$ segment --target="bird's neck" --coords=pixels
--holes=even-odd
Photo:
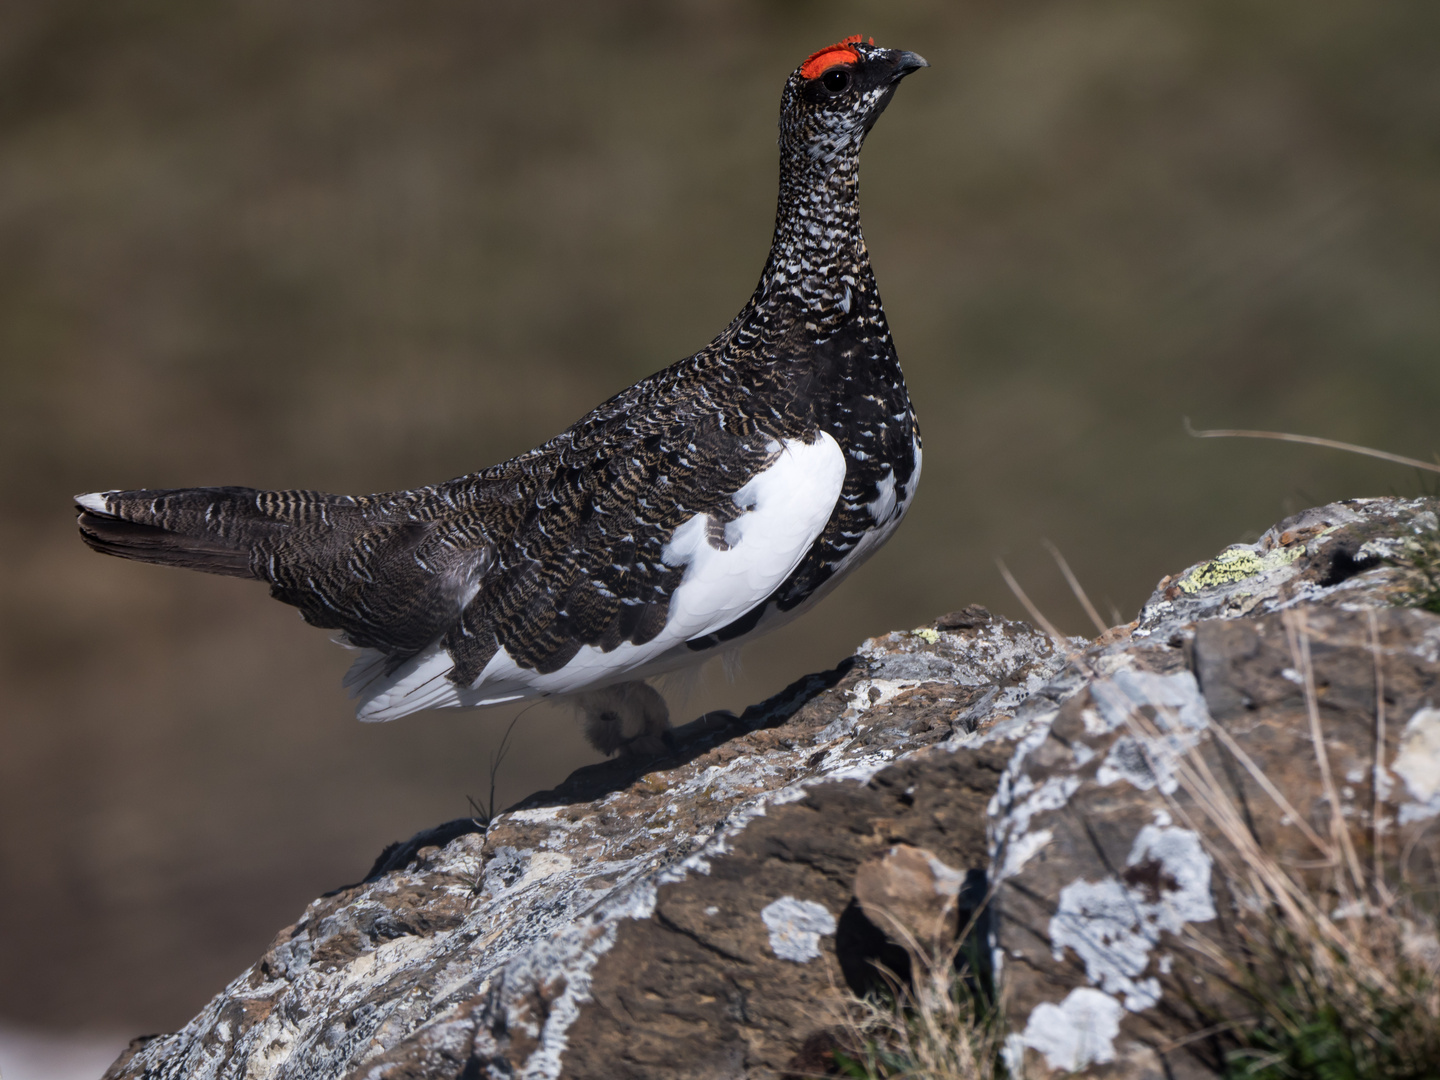
[[[825,322],[848,315],[859,285],[859,292],[873,297],[873,278],[860,224],[858,153],[842,154],[816,160],[802,152],[791,152],[783,158],[775,233],[756,297],[793,304],[797,301]]]

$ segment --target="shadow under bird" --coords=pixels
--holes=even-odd
[[[665,702],[644,678],[700,662],[800,615],[885,542],[908,509],[920,475],[921,439],[862,237],[858,201],[858,161],[864,139],[905,76],[928,64],[922,57],[852,37],[813,54],[789,76],[782,95],[779,138],[781,173],[775,233],[757,289],[733,321],[705,349],[623,390],[548,442],[503,464],[418,490],[360,496],[228,487],[102,492],[76,497],[81,537],[97,552],[262,581],[313,625],[340,630],[342,642],[363,650],[346,677],[361,720],[389,720],[430,707],[489,705],[537,696],[570,695],[585,718],[588,739],[602,752],[657,753],[670,726]]]

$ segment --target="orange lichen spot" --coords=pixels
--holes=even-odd
[[[831,67],[840,64],[855,63],[860,60],[859,53],[851,46],[862,41],[861,35],[852,35],[835,44],[817,51],[807,58],[801,67],[801,76],[808,79],[816,78]],[[871,37],[870,44],[874,43]]]

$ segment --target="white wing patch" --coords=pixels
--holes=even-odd
[[[893,467],[877,485],[879,495],[866,506],[876,524],[862,536],[857,544],[837,566],[829,577],[797,606],[783,612],[773,605],[769,606],[751,632],[725,643],[727,648],[737,648],[740,644],[784,625],[806,613],[837,587],[841,581],[879,549],[894,532],[908,511],[917,489],[921,470],[922,452],[918,440],[912,440],[913,470],[905,489],[903,500],[897,500]]]
[[[672,595],[665,628],[645,645],[623,644],[608,652],[586,645],[563,669],[546,674],[518,665],[502,647],[470,688],[458,688],[445,677],[453,665],[438,642],[386,677],[378,655],[369,650],[355,662],[345,682],[361,700],[356,714],[363,720],[388,720],[431,707],[488,705],[523,697],[571,693],[642,675],[669,666],[666,655],[678,649],[692,662],[700,658],[684,649],[685,641],[713,633],[765,601],[796,567],[827,524],[839,498],[846,471],[844,454],[834,438],[823,432],[813,444],[791,439],[780,443],[776,462],[755,476],[731,498],[745,512],[725,526],[725,549],[710,543],[710,515],[697,514],[675,530],[661,557],[668,566],[685,568],[681,582]]]
[[[838,500],[846,472],[843,452],[831,436],[823,433],[814,444],[788,441],[774,465],[758,474],[733,497],[737,506],[754,508],[728,524],[724,535],[729,549],[720,550],[706,541],[707,517],[699,514],[676,530],[662,557],[667,565],[686,567],[683,580],[672,599],[666,633],[674,626],[678,640],[687,640],[717,631],[765,600],[793,571],[827,524]]]

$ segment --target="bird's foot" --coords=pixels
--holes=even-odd
[[[574,695],[573,700],[583,719],[587,740],[604,754],[635,758],[656,757],[667,752],[672,742],[668,708],[662,696],[645,682],[636,680]]]

